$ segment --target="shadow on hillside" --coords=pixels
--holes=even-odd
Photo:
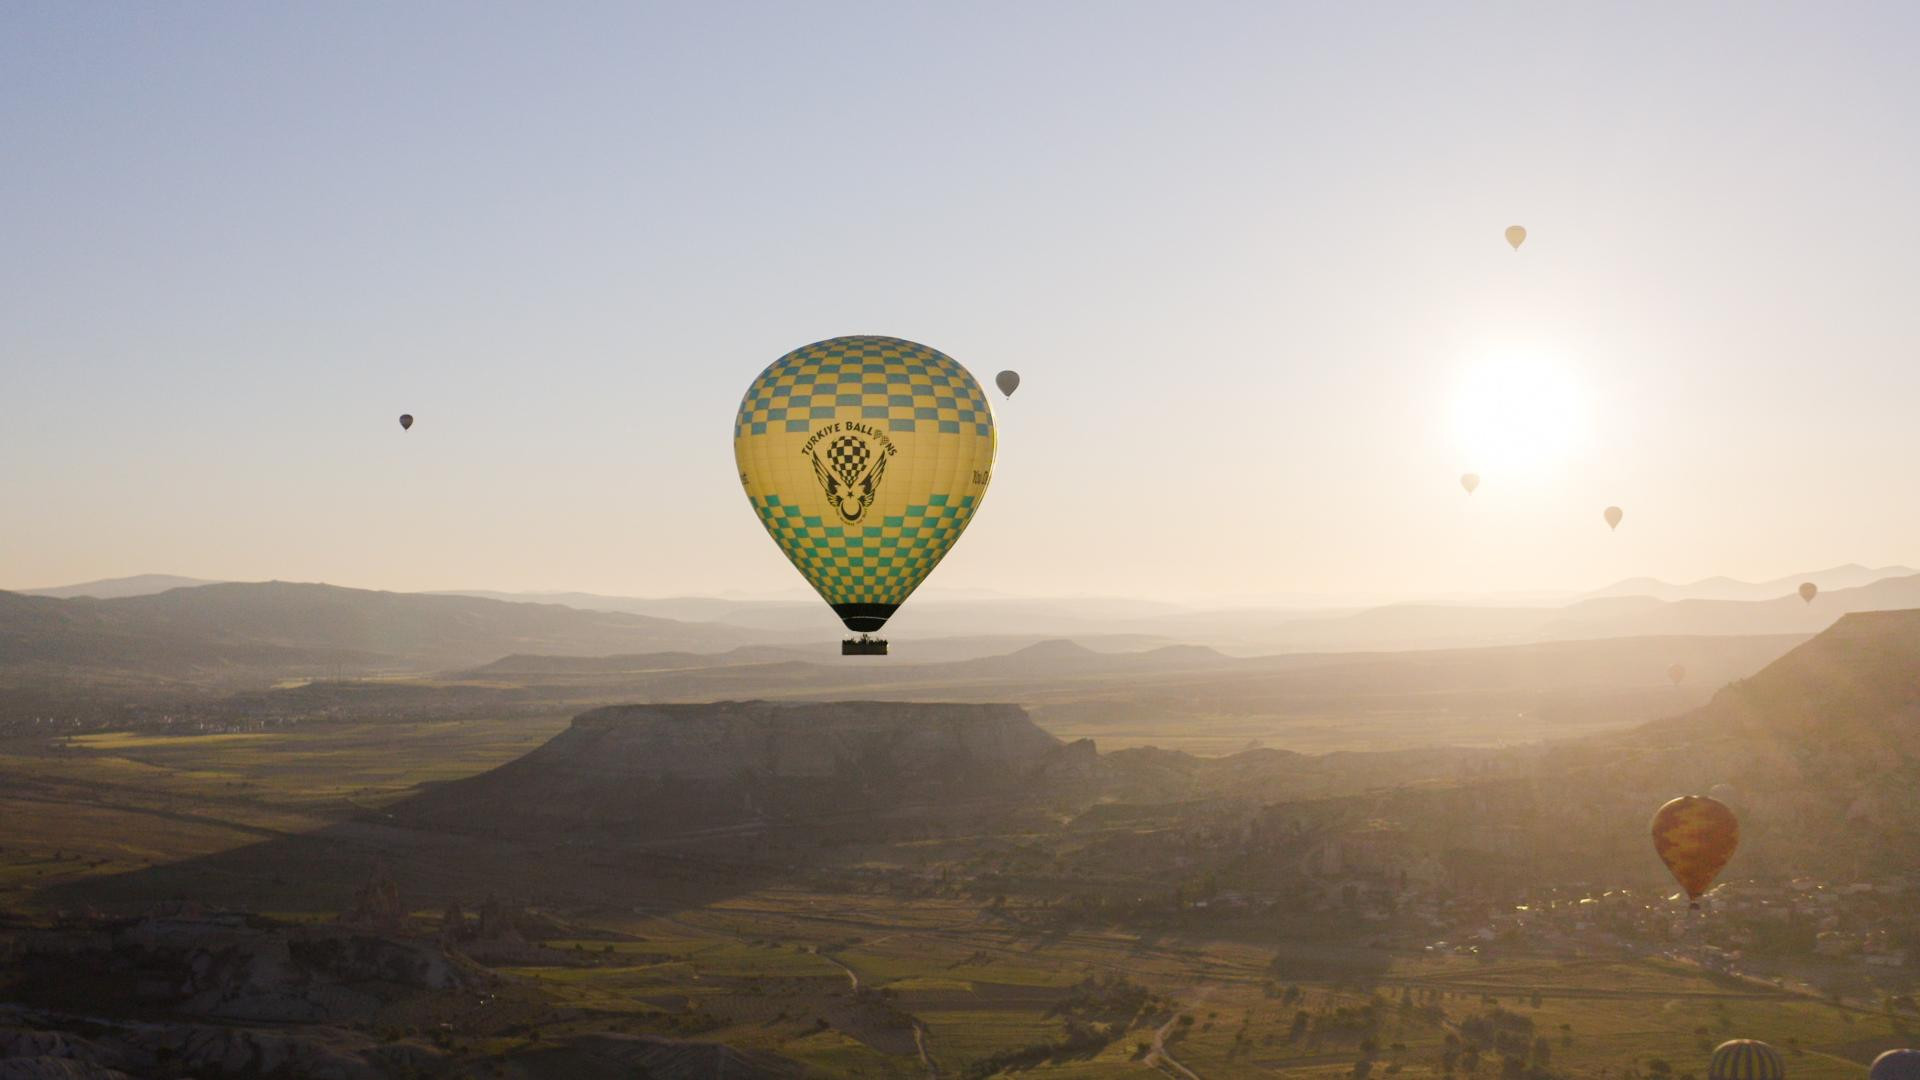
[[[490,895],[525,904],[574,910],[609,909],[658,913],[697,907],[772,884],[784,875],[777,868],[714,851],[670,851],[601,839],[499,837],[405,828],[374,820],[360,819],[142,870],[67,883],[49,888],[42,897],[49,906],[70,909],[94,908],[108,912],[138,911],[158,902],[182,900],[212,907],[267,912],[340,911],[377,868],[383,868],[400,888],[405,907],[417,911],[437,910],[456,900],[471,908]]]

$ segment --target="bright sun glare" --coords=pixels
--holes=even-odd
[[[1589,419],[1586,396],[1575,374],[1563,363],[1538,355],[1510,354],[1489,357],[1469,368],[1456,391],[1452,412],[1454,438],[1463,456],[1459,468],[1492,476],[1536,476],[1564,463],[1585,439]]]

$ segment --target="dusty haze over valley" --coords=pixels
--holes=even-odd
[[[836,1080],[1920,1080],[1920,260],[1920,6],[1876,0],[1738,5],[808,0],[802,3],[61,4],[18,0],[0,18],[0,1080]]]

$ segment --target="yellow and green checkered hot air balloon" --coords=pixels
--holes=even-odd
[[[755,513],[783,552],[851,630],[864,634],[878,630],[951,549],[980,504],[991,476],[996,444],[992,410],[979,384],[962,365],[937,350],[897,338],[864,335],[833,338],[799,348],[778,359],[755,379],[744,396],[734,426],[734,447],[741,480]]]

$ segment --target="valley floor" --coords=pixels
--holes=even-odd
[[[69,927],[162,906],[200,883],[223,899],[241,895],[275,927],[331,924],[383,851],[408,893],[401,920],[380,933],[417,950],[439,941],[469,975],[463,991],[383,991],[384,1006],[340,1022],[341,1030],[440,1055],[423,1060],[450,1075],[589,1076],[614,1035],[690,1041],[771,1053],[824,1075],[962,1078],[1012,1071],[1052,1077],[1418,1076],[1702,1077],[1710,1047],[1728,1036],[1760,1036],[1785,1049],[1794,1079],[1855,1077],[1878,1050],[1912,1041],[1910,1012],[1835,1002],[1659,956],[1460,955],[1371,946],[1360,934],[1320,934],[1309,924],[1225,919],[1206,929],[1058,923],[1011,872],[999,896],[928,873],[903,890],[899,868],[913,861],[883,852],[842,851],[843,873],[727,874],[727,861],[682,851],[623,858],[621,852],[535,852],[491,844],[488,855],[534,878],[572,858],[604,875],[530,911],[517,907],[505,940],[449,933],[442,912],[448,897],[481,908],[495,879],[513,902],[518,878],[406,863],[408,849],[382,809],[422,785],[469,775],[516,757],[565,725],[561,716],[535,720],[316,725],[269,733],[181,738],[114,733],[0,744],[0,899],[13,921],[0,935],[22,954],[62,916]],[[890,875],[863,875],[866,860]]]

